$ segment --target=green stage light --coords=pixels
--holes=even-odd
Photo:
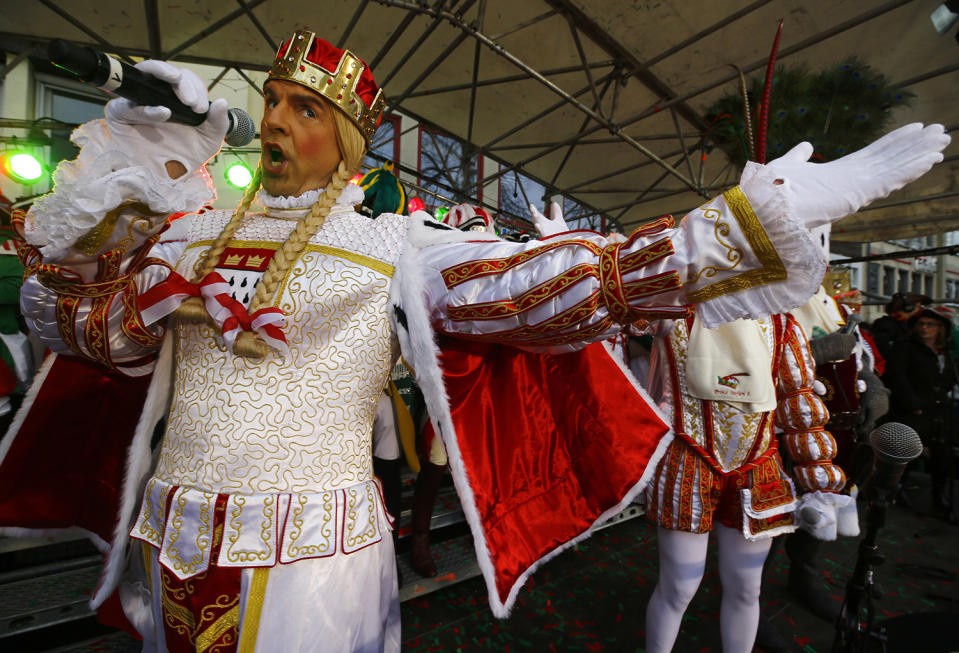
[[[225,175],[228,182],[233,186],[240,189],[245,189],[252,182],[252,173],[248,166],[241,162],[237,162],[229,165],[226,170]]]
[[[31,184],[37,181],[43,176],[44,170],[42,165],[38,159],[33,155],[29,153],[20,151],[7,155],[5,162],[5,171],[11,178],[20,183],[27,184]]]

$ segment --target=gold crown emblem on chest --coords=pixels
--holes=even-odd
[[[344,50],[335,70],[329,71],[307,59],[307,55],[311,50],[315,34],[306,30],[298,30],[294,34],[285,53],[277,57],[269,71],[269,79],[276,80],[292,81],[307,87],[320,94],[339,108],[355,123],[369,145],[376,129],[379,118],[385,107],[385,99],[382,89],[378,90],[369,107],[355,90],[366,65],[349,50]]]

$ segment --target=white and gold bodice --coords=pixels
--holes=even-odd
[[[659,342],[655,367],[658,373],[670,377],[661,381],[661,407],[672,415],[675,430],[708,452],[723,471],[734,470],[749,462],[750,458],[766,451],[773,442],[773,421],[771,412],[744,412],[733,404],[721,401],[705,401],[691,395],[688,390],[686,361],[690,331],[685,320],[677,320],[668,337]],[[771,356],[775,353],[776,335],[775,328],[770,318],[757,319],[763,339],[755,345],[767,347]]]
[[[155,476],[169,484],[193,486],[209,492],[263,493],[336,489],[371,480],[371,430],[378,395],[387,381],[393,357],[393,345],[387,307],[392,270],[405,238],[405,218],[386,215],[377,222],[336,206],[282,282],[275,301],[287,317],[286,336],[291,350],[288,360],[272,353],[258,362],[230,354],[211,328],[175,323],[175,376],[168,424]],[[256,257],[283,242],[295,223],[279,210],[279,216],[250,215],[238,230],[227,255]],[[230,215],[218,212],[198,218],[188,246],[176,269],[186,276]],[[223,268],[218,271],[232,284],[237,299],[248,301],[261,272]]]

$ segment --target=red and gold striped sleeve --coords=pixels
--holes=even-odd
[[[806,337],[802,329],[790,315],[785,315],[784,323],[783,351],[778,364],[778,406],[776,412],[776,422],[784,431],[783,441],[795,465],[793,473],[803,492],[823,491],[836,493],[844,488],[846,480],[843,471],[831,462],[837,451],[836,441],[824,427],[830,417],[822,400],[814,393],[815,369]]]

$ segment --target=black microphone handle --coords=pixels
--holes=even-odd
[[[899,482],[909,461],[894,462],[877,455],[875,459],[875,467],[872,475],[867,484],[867,496],[874,496],[878,491],[882,491],[887,494],[895,492],[898,488]]]
[[[95,85],[104,90],[143,106],[164,106],[171,110],[171,121],[198,127],[207,118],[206,113],[198,113],[181,101],[170,84],[103,53],[89,48],[75,46],[62,39],[53,39],[48,46],[48,55],[53,64],[74,74],[83,81]]]

